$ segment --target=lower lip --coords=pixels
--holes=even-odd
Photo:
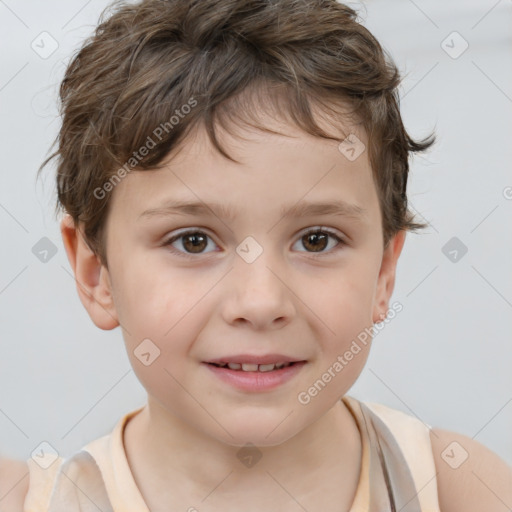
[[[239,389],[246,391],[257,392],[272,390],[290,380],[299,373],[306,362],[302,361],[283,368],[282,369],[265,372],[256,371],[252,372],[247,372],[240,370],[232,370],[228,368],[221,368],[208,363],[204,363],[217,377]]]

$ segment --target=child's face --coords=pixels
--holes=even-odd
[[[153,417],[173,419],[231,445],[255,444],[260,446],[280,444],[300,432],[329,410],[357,379],[367,359],[370,343],[357,342],[360,349],[349,361],[344,356],[358,336],[386,311],[393,286],[395,265],[403,242],[403,232],[384,251],[379,205],[366,150],[353,162],[340,153],[337,142],[312,137],[290,126],[286,128],[269,119],[266,124],[295,138],[245,131],[250,140],[233,139],[219,130],[219,137],[240,165],[227,160],[213,150],[203,130],[186,142],[182,152],[159,171],[132,171],[114,190],[106,231],[109,272],[103,266],[95,293],[105,308],[88,303],[88,311],[97,325],[108,330],[120,323],[131,363],[147,393]],[[305,363],[267,373],[244,373],[211,367],[209,360],[244,359],[243,355],[268,356],[275,364],[286,358]],[[330,214],[284,215],[281,211],[306,204],[341,203],[358,206],[363,212],[355,216]],[[177,200],[216,206],[196,213],[165,214],[164,207]],[[273,387],[257,388],[256,375],[269,379],[288,373],[288,378]],[[324,377],[320,392],[308,391],[330,368],[331,378]],[[231,219],[222,218],[218,205],[235,213]],[[246,385],[229,381],[229,375],[247,379]],[[353,127],[352,131],[366,144],[366,136]],[[196,232],[196,237],[177,237],[188,230]],[[111,287],[113,304],[106,302]],[[318,236],[303,236],[316,229]],[[346,242],[340,244],[329,232]],[[162,209],[159,214],[144,211]]]

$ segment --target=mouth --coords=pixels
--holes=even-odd
[[[215,363],[211,362],[206,364],[212,365],[219,368],[227,368],[231,370],[237,371],[248,372],[263,372],[278,371],[291,366],[301,363],[306,361],[293,361],[291,362],[281,362],[264,364],[248,363],[223,362]]]
[[[241,355],[221,358],[203,363],[211,372],[217,378],[240,391],[254,393],[269,392],[291,381],[302,372],[302,368],[307,364],[307,360],[298,360],[277,354],[263,356]]]

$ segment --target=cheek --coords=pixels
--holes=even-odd
[[[203,287],[197,280],[187,279],[187,274],[175,269],[159,268],[153,265],[137,265],[134,258],[134,263],[124,269],[120,280],[122,284],[116,294],[116,306],[120,321],[129,332],[128,336],[136,338],[145,337],[153,337],[164,340],[168,338],[186,316],[194,312],[194,308],[200,301],[205,292],[206,282]]]
[[[195,343],[208,320],[212,306],[208,293],[213,284],[208,280],[186,279],[183,273],[174,272],[166,277],[163,272],[132,274],[125,289],[125,300],[123,304],[124,324],[128,332],[124,331],[124,339],[131,363],[141,383],[149,390],[153,390],[157,396],[157,389],[164,389],[171,394],[180,392],[174,377],[182,382],[185,370],[184,361],[189,358],[195,358],[192,352]],[[153,358],[153,354],[158,355],[148,367],[143,364]],[[146,355],[139,360],[140,356],[149,352],[150,356]]]
[[[368,265],[355,265],[350,269],[339,273],[338,278],[334,277],[329,279],[329,285],[323,288],[319,295],[320,301],[319,310],[329,315],[334,331],[344,331],[351,326],[361,325],[363,327],[372,322],[372,308],[376,287],[376,270]]]

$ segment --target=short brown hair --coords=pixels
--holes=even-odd
[[[95,33],[85,41],[69,65],[60,87],[62,126],[55,142],[58,146],[39,169],[57,156],[57,212],[61,205],[77,224],[83,222],[85,239],[106,267],[107,261],[103,234],[112,187],[104,185],[134,169],[156,168],[199,123],[205,127],[213,145],[225,157],[235,161],[221,146],[215,135],[215,121],[229,131],[229,125],[243,119],[251,125],[272,133],[277,133],[258,124],[252,116],[256,106],[269,107],[314,136],[337,140],[317,126],[311,107],[318,106],[339,120],[342,115],[335,105],[348,105],[368,136],[369,157],[380,203],[384,244],[398,231],[425,228],[427,224],[414,222],[408,207],[406,194],[409,152],[423,152],[435,142],[434,134],[419,142],[410,138],[402,122],[397,88],[401,80],[397,67],[372,34],[356,20],[357,12],[334,0],[144,0],[131,6],[116,2],[103,13]],[[135,159],[134,151],[150,144],[149,139],[154,143],[144,157]]]

